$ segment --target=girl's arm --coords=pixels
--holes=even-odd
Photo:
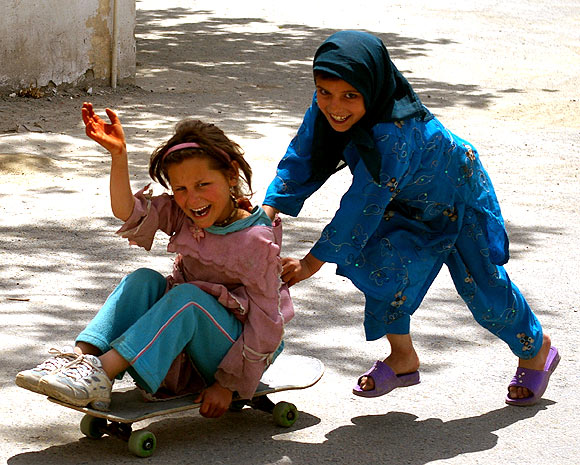
[[[111,109],[105,109],[110,120],[110,124],[106,123],[95,113],[91,103],[84,103],[82,109],[82,118],[85,125],[86,133],[88,137],[94,140],[106,149],[111,155],[110,190],[111,200],[111,205],[114,216],[123,221],[126,221],[130,217],[134,207],[134,199],[130,184],[128,161],[124,132],[120,121],[117,115]]]

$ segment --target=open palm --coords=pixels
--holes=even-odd
[[[101,145],[113,155],[123,153],[126,149],[125,135],[119,119],[115,112],[109,109],[105,109],[111,123],[107,123],[96,114],[91,103],[84,103],[82,109],[82,118],[84,123],[87,136]]]

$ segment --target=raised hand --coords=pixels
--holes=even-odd
[[[85,102],[82,108],[82,118],[85,125],[85,131],[88,137],[100,144],[114,156],[121,154],[126,153],[126,144],[124,132],[120,121],[115,112],[107,108],[106,111],[111,124],[107,123],[96,114],[91,103]]]

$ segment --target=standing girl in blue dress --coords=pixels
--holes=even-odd
[[[298,132],[281,161],[264,200],[264,209],[273,218],[278,211],[297,217],[305,200],[341,167],[348,166],[352,174],[352,184],[342,198],[339,209],[309,253],[301,260],[286,258],[283,263],[283,278],[290,286],[310,277],[326,262],[337,263],[337,273],[350,279],[366,298],[364,326],[367,340],[376,340],[386,335],[391,347],[390,355],[361,376],[353,391],[357,396],[370,397],[382,396],[395,388],[419,384],[419,360],[410,335],[410,320],[443,265],[447,265],[456,288],[478,323],[504,341],[519,359],[517,372],[508,389],[507,404],[532,405],[540,399],[560,358],[520,291],[510,280],[503,266],[509,259],[508,239],[499,205],[490,180],[473,145],[450,132],[430,113],[392,62],[382,41],[373,35],[356,31],[341,31],[328,38],[316,52],[314,60],[315,95]]]

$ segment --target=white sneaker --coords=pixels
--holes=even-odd
[[[39,385],[40,380],[45,376],[56,373],[76,359],[79,355],[75,353],[72,346],[66,346],[61,349],[50,348],[49,353],[55,356],[46,360],[35,368],[19,372],[16,376],[15,382],[18,386],[31,391],[42,394],[45,394]]]
[[[108,411],[111,400],[112,383],[103,369],[100,360],[95,356],[86,354],[79,357],[67,366],[56,373],[45,376],[40,381],[41,388],[45,394],[58,400],[77,406],[85,406],[89,405],[96,410]]]

